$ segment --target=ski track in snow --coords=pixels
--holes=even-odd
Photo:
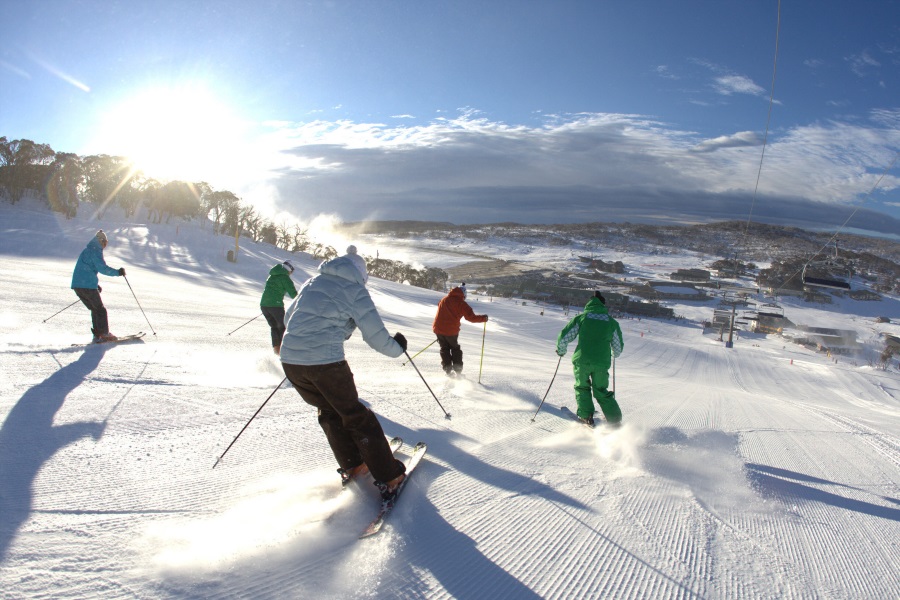
[[[46,218],[45,229],[60,228],[62,252],[21,256],[14,225],[6,225],[0,245],[0,285],[10,292],[0,299],[0,415],[0,595],[4,598],[706,598],[889,598],[900,588],[900,440],[897,374],[836,365],[821,355],[763,337],[737,341],[731,350],[689,323],[622,319],[626,348],[616,365],[616,388],[626,419],[622,429],[586,429],[559,409],[574,406],[570,355],[564,358],[548,394],[556,362],[552,342],[568,317],[501,299],[470,298],[474,309],[492,316],[488,328],[463,322],[464,378],[448,378],[441,372],[436,343],[408,364],[376,354],[356,334],[346,346],[361,398],[377,412],[387,434],[404,438],[403,461],[419,439],[430,445],[383,532],[369,541],[356,538],[376,511],[377,493],[369,477],[341,493],[333,459],[312,411],[289,386],[279,389],[214,470],[213,464],[283,377],[262,319],[226,336],[258,311],[258,295],[267,270],[284,253],[249,243],[236,267],[221,260],[233,240],[210,237],[205,246],[175,245],[173,229],[104,225],[113,240],[105,255],[111,265],[127,264],[131,283],[156,332],[152,332],[123,281],[102,280],[114,332],[148,331],[144,340],[129,345],[72,349],[68,344],[83,340],[88,316],[79,304],[46,324],[41,321],[73,299],[67,287],[73,262],[95,226]],[[429,326],[440,294],[372,279],[369,286],[390,331],[408,335],[411,356],[433,340]],[[316,260],[294,256],[298,281],[315,272]],[[452,418],[448,420],[423,383],[427,383]],[[17,213],[3,205],[4,219]]]

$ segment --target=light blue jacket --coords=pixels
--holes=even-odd
[[[97,289],[99,284],[98,277],[98,272],[108,276],[119,276],[119,271],[108,266],[105,262],[103,255],[103,249],[96,237],[93,237],[81,253],[77,261],[73,272],[71,288]]]
[[[283,363],[301,365],[318,365],[344,361],[344,341],[350,337],[358,326],[366,343],[375,350],[390,357],[397,357],[403,354],[403,349],[390,335],[385,327],[365,286],[365,278],[348,256],[342,256],[322,263],[318,268],[319,274],[305,282],[288,308],[285,316],[286,332],[281,344],[280,357]]]

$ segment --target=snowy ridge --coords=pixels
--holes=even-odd
[[[123,266],[153,328],[152,332],[122,279],[101,278],[113,332],[148,331],[137,343],[72,349],[69,345],[89,337],[87,311],[78,304],[45,323],[41,321],[76,299],[68,287],[74,259],[98,224],[0,205],[0,477],[0,589],[4,598],[553,598],[889,598],[900,588],[900,373],[831,358],[773,337],[740,335],[731,350],[691,321],[621,320],[626,350],[616,362],[616,386],[626,422],[620,430],[584,428],[559,409],[574,406],[572,368],[566,356],[542,408],[531,422],[558,364],[553,342],[567,319],[558,308],[469,295],[476,312],[490,314],[488,327],[462,323],[465,377],[451,380],[441,372],[436,343],[413,360],[452,418],[447,420],[412,365],[376,354],[356,334],[346,348],[361,397],[376,411],[388,435],[428,442],[428,452],[381,535],[367,541],[356,538],[378,508],[375,486],[359,485],[342,494],[336,467],[313,412],[290,387],[279,389],[214,471],[214,461],[284,377],[261,318],[226,336],[257,313],[263,280],[271,265],[290,257],[298,284],[315,271],[317,260],[244,241],[237,264],[223,259],[235,241],[194,227],[102,222],[111,239],[105,258],[112,267]],[[431,321],[441,294],[371,278],[369,288],[390,332],[404,332],[412,355],[432,342]],[[878,335],[870,318],[849,312],[847,305],[828,308],[791,306],[792,321],[826,322]],[[689,316],[711,308],[684,304],[677,311]],[[877,312],[900,314],[892,297]],[[408,459],[411,443],[397,455]]]

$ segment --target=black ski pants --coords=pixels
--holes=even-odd
[[[463,352],[458,342],[458,335],[449,336],[447,335],[436,334],[440,349],[441,364],[444,371],[449,374],[451,369],[457,373],[461,373],[463,369]]]
[[[282,363],[284,372],[304,401],[318,409],[318,421],[325,434],[340,468],[351,469],[365,462],[376,481],[388,482],[405,472],[405,465],[394,457],[382,428],[375,414],[359,400],[352,373],[346,360],[322,365],[297,365]]]
[[[108,316],[107,311],[103,303],[98,289],[78,288],[73,288],[77,296],[87,308],[91,311],[92,325],[92,332],[97,336],[109,333]]]
[[[284,307],[264,307],[260,307],[263,315],[270,326],[272,347],[280,347],[286,328],[284,323],[285,311]]]

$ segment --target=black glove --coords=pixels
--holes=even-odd
[[[486,315],[483,315],[485,321],[486,323],[489,319],[490,318]]]
[[[124,267],[121,267],[118,271],[119,275],[124,277],[126,275]]]
[[[98,293],[102,293],[102,287],[98,285],[98,289],[97,287]]]
[[[392,338],[400,345],[404,352],[407,350],[408,344],[406,339],[401,333],[397,332]]]
[[[561,357],[565,355],[565,351],[558,350],[556,351],[557,355]]]

